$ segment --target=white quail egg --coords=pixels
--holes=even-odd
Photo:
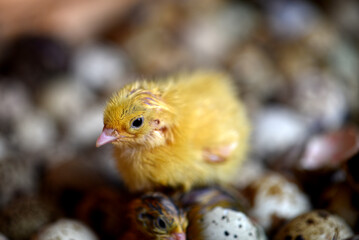
[[[47,240],[51,239],[64,240],[96,240],[98,239],[92,231],[86,226],[80,222],[74,220],[66,219],[61,219],[56,222],[44,228],[34,239],[35,240]]]
[[[204,239],[209,240],[228,240],[232,239],[251,240],[263,240],[267,238],[264,233],[260,227],[255,225],[244,213],[220,207],[216,207],[203,215],[203,235]]]

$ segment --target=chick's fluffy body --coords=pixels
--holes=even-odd
[[[126,185],[133,191],[151,190],[159,186],[182,187],[187,190],[196,185],[227,182],[232,180],[245,156],[247,151],[247,143],[250,131],[250,127],[242,104],[236,96],[236,92],[230,80],[226,75],[214,72],[198,72],[191,74],[184,74],[158,81],[147,81],[137,82],[127,85],[112,97],[106,107],[104,114],[104,127],[114,129],[118,140],[112,143],[115,145],[114,154],[118,169]],[[132,129],[130,125],[132,120],[140,116],[143,117],[144,124],[139,129]]]

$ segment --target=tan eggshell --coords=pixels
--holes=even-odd
[[[353,233],[349,226],[339,217],[328,212],[324,210],[316,210],[301,215],[295,218],[282,228],[278,232],[273,240],[321,240],[344,239],[352,236]]]

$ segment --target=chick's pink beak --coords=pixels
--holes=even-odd
[[[186,240],[186,234],[184,233],[174,233],[173,235],[172,233],[171,240]]]
[[[112,135],[112,134],[114,131],[114,129],[104,128],[101,134],[98,138],[96,142],[96,147],[99,147],[106,144],[114,141],[118,139],[118,137]]]

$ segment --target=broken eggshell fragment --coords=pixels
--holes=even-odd
[[[270,231],[281,225],[285,221],[293,218],[311,209],[311,205],[308,198],[295,183],[290,181],[282,175],[277,173],[269,173],[250,184],[245,190],[251,202],[252,207],[249,212],[251,217],[255,218],[258,222],[265,230]]]
[[[303,156],[300,160],[299,164],[301,169],[308,170],[317,170],[321,168],[338,168],[343,162],[347,160],[356,153],[359,149],[359,140],[358,129],[353,127],[348,127],[342,129],[311,138],[306,146]]]

